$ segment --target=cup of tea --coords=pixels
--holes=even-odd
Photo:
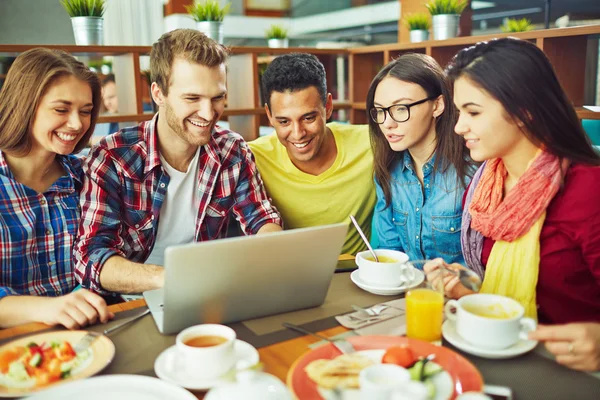
[[[473,294],[462,297],[458,300],[449,300],[445,306],[445,313],[448,319],[455,321],[457,333],[465,340],[478,347],[488,349],[498,350],[513,346],[519,339],[527,340],[528,332],[536,329],[537,324],[535,320],[524,317],[524,307],[518,302],[508,297],[491,294]]]
[[[356,258],[356,263],[359,268],[359,275],[361,280],[365,283],[380,287],[398,287],[414,279],[416,273],[414,268],[410,265],[406,264],[409,258],[405,253],[393,250],[377,249],[375,252],[380,262],[376,262],[370,251],[365,251],[357,253]]]
[[[178,358],[182,364],[181,365],[188,373],[201,379],[210,379],[220,377],[234,366],[236,361],[234,349],[234,345],[236,338],[236,334],[234,330],[224,325],[212,324],[203,324],[190,327],[180,332],[176,338],[176,345]]]

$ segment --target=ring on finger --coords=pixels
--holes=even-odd
[[[568,347],[568,352],[571,356],[572,355],[574,354],[574,347],[573,342],[569,342]]]

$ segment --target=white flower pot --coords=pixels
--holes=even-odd
[[[203,33],[210,38],[223,45],[223,25],[222,21],[201,21],[196,23],[196,29]]]
[[[71,19],[75,40],[76,45],[103,45],[103,18],[99,17],[72,17]]]
[[[456,14],[441,14],[439,15],[433,15],[432,17],[433,35],[435,40],[443,40],[456,37],[458,36],[459,24],[460,15]]]
[[[289,46],[289,42],[288,38],[279,39],[277,38],[270,38],[272,39],[268,39],[268,47],[271,48],[286,48]]]
[[[425,41],[429,40],[429,31],[427,30],[411,30],[410,33],[410,42],[412,43],[416,43]]]

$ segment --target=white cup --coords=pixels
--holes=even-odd
[[[455,321],[457,333],[465,340],[476,346],[481,348],[497,350],[509,347],[516,343],[519,339],[527,340],[528,332],[536,329],[537,322],[530,318],[524,318],[524,309],[522,305],[513,299],[504,296],[489,294],[473,294],[462,297],[458,300],[449,300],[445,306],[445,313],[448,319]],[[452,307],[456,308],[456,313],[452,312]]]
[[[360,398],[366,400],[389,400],[395,390],[401,388],[405,383],[410,381],[410,373],[405,369],[399,366],[392,364],[374,364],[362,370],[359,375]]]
[[[356,256],[356,263],[359,268],[359,275],[361,280],[366,283],[380,287],[398,287],[409,282],[414,279],[416,273],[415,268],[407,263],[409,256],[402,252],[391,250],[378,249],[374,251],[379,256],[385,256],[397,261],[393,263],[377,262],[368,259],[373,257],[370,251],[359,252]]]
[[[203,324],[190,327],[177,334],[176,341],[177,355],[182,367],[190,374],[201,379],[213,379],[221,376],[232,368],[236,361],[234,347],[236,336],[235,331],[227,326],[214,324]],[[217,345],[206,347],[196,347],[185,344],[186,341],[201,336],[218,336],[224,338],[225,341]]]

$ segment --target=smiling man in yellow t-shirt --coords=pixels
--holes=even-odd
[[[291,229],[342,222],[350,222],[349,215],[354,215],[365,233],[370,236],[372,214],[376,199],[373,177],[373,157],[370,145],[367,125],[350,125],[326,122],[333,112],[332,97],[327,91],[324,67],[314,55],[299,53],[291,53],[275,58],[263,74],[262,83],[267,115],[277,134],[266,136],[249,143],[269,195],[282,215],[286,229]],[[366,248],[355,229],[350,227],[342,253],[354,254]]]

